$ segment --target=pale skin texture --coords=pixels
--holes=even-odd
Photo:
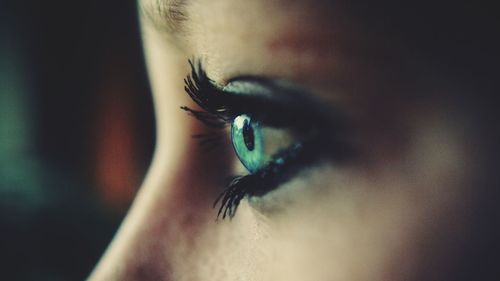
[[[439,97],[448,95],[455,88],[443,78],[438,84],[425,77],[432,72],[432,63],[418,57],[409,57],[396,45],[378,43],[339,7],[329,3],[315,9],[303,1],[192,0],[185,8],[189,18],[182,27],[186,34],[175,36],[159,28],[142,12],[141,17],[145,54],[151,82],[157,120],[157,147],[150,171],[115,239],[89,279],[94,281],[107,280],[288,280],[447,280],[454,255],[460,255],[461,233],[467,226],[472,205],[469,180],[475,172],[477,157],[468,147],[473,130],[456,119],[461,116],[459,106],[443,102]],[[183,79],[189,71],[187,60],[193,57],[201,58],[209,76],[220,85],[239,74],[281,78],[300,83],[327,106],[340,108],[352,118],[357,144],[362,152],[359,159],[348,165],[327,164],[310,168],[256,202],[243,200],[233,220],[216,220],[216,211],[212,205],[237,159],[228,144],[226,150],[207,153],[190,137],[207,129],[178,108],[193,103],[185,93]],[[376,47],[380,56],[396,57],[396,62],[372,60],[360,46],[366,44]],[[144,0],[139,3],[144,11],[155,10],[156,1]],[[420,98],[411,98],[400,93],[421,92]],[[409,83],[404,80],[414,74],[419,77]]]

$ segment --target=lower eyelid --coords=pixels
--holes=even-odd
[[[335,168],[328,164],[323,164],[309,167],[301,171],[292,179],[282,184],[277,188],[262,196],[249,196],[248,199],[249,206],[265,216],[271,216],[280,214],[293,207],[294,204],[302,204],[305,198],[306,197],[321,196],[321,186],[320,182],[327,177],[331,176],[331,171]]]

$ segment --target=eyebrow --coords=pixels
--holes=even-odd
[[[188,19],[186,8],[189,0],[141,0],[139,6],[139,11],[150,24],[157,29],[175,37],[185,33],[185,28],[184,30],[185,23]]]

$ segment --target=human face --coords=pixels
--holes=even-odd
[[[347,1],[221,0],[163,1],[143,0],[139,3],[145,52],[154,98],[157,120],[157,147],[150,171],[128,215],[109,249],[90,280],[419,280],[454,280],[470,237],[465,235],[470,230],[481,191],[473,187],[486,162],[478,146],[485,145],[478,123],[477,111],[468,107],[453,76],[438,67],[433,59],[408,47],[389,32],[373,29]],[[323,141],[313,154],[326,160],[296,167],[294,174],[264,194],[248,194],[240,203],[232,219],[216,219],[219,205],[212,207],[214,200],[223,192],[225,179],[235,173],[243,173],[229,139],[230,130],[223,131],[220,147],[206,152],[191,135],[212,131],[179,107],[197,108],[185,91],[183,80],[190,71],[188,61],[194,57],[200,60],[209,78],[220,88],[244,77],[253,77],[252,84],[262,80],[283,81],[299,89],[301,97],[314,102],[304,104],[301,113],[276,129],[288,129],[298,120],[307,120],[318,112],[339,113],[347,129],[342,138],[355,153],[340,161],[333,156],[317,153],[337,144]],[[316,137],[338,135],[332,122],[321,123],[320,116],[310,122]]]

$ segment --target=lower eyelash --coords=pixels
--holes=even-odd
[[[298,163],[307,164],[314,158],[312,149],[306,149],[313,146],[307,146],[298,143],[291,147],[276,154],[273,159],[269,164],[253,174],[233,177],[229,182],[226,188],[218,197],[214,203],[214,209],[220,202],[217,218],[221,216],[224,220],[226,217],[233,218],[242,199],[246,196],[262,196],[278,187],[278,185],[293,177],[297,171]]]
[[[218,219],[222,214],[222,219],[225,219],[228,215],[231,219],[235,214],[237,209],[242,199],[247,195],[247,191],[246,184],[240,184],[247,179],[251,179],[252,174],[245,176],[237,176],[232,178],[227,186],[223,192],[218,196],[213,205],[215,209],[220,202],[220,206],[217,215]]]

